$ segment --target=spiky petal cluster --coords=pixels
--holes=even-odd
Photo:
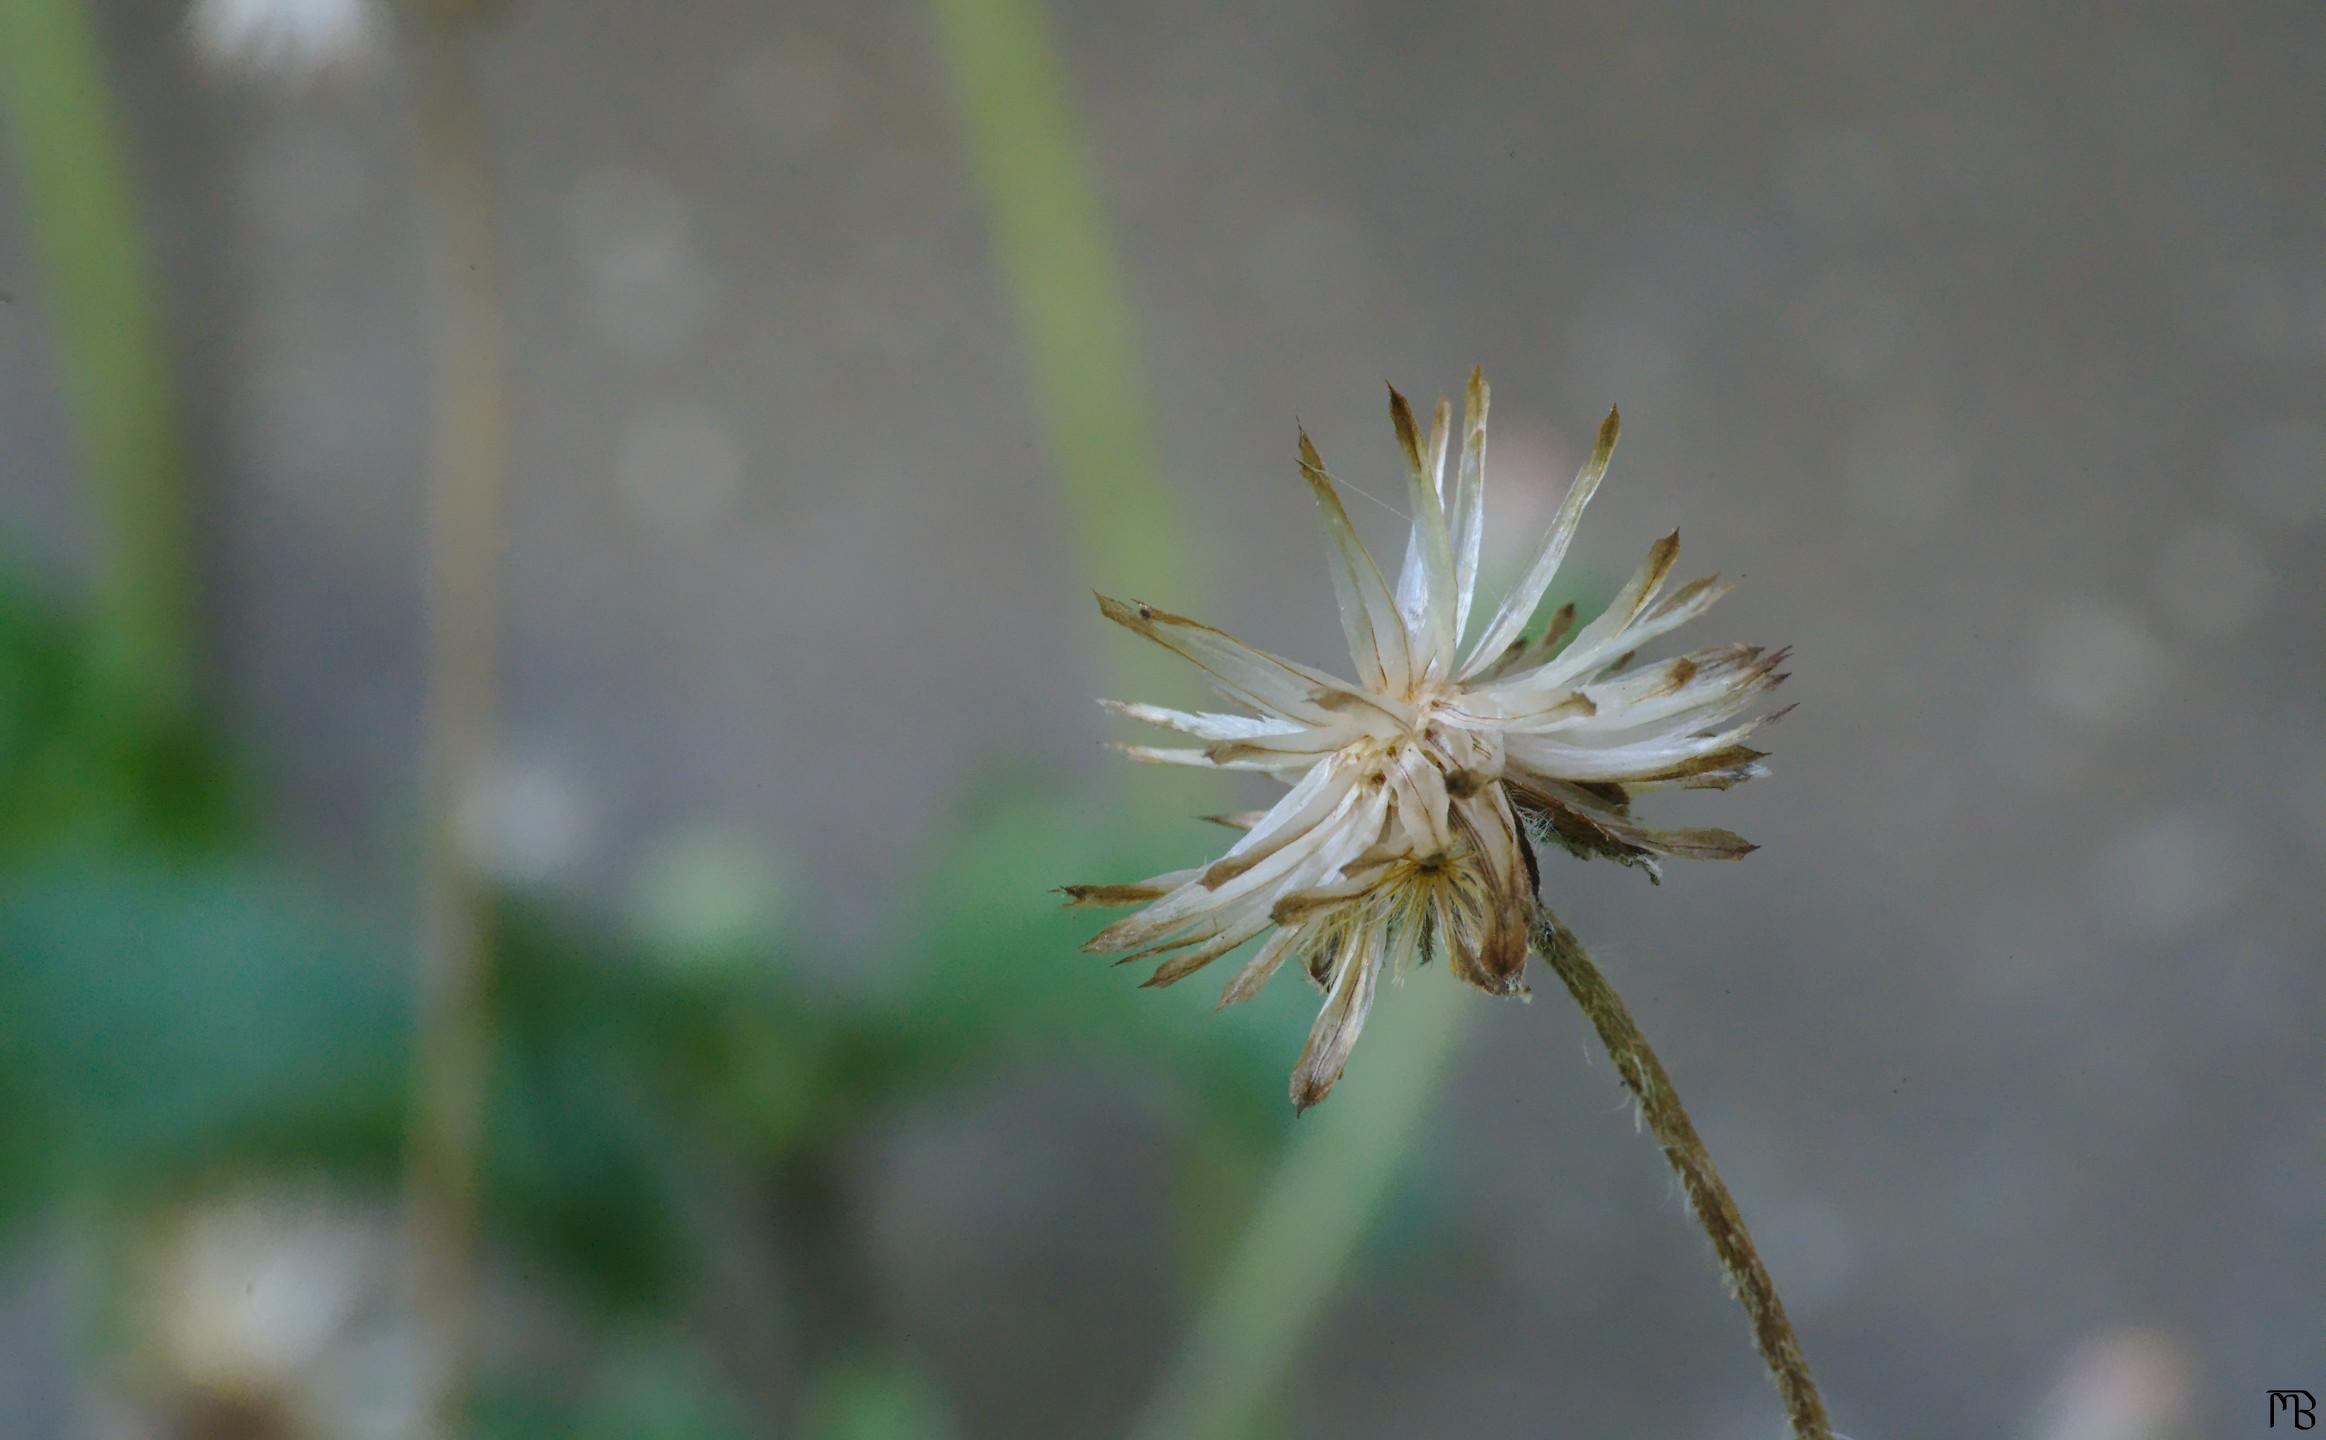
[[[1604,612],[1576,631],[1570,603],[1538,635],[1526,635],[1615,448],[1620,418],[1613,410],[1522,578],[1465,647],[1481,546],[1489,387],[1472,373],[1450,503],[1445,492],[1451,409],[1441,399],[1426,442],[1405,399],[1391,390],[1391,412],[1406,466],[1412,529],[1394,593],[1352,525],[1337,488],[1304,432],[1299,463],[1321,513],[1354,682],[1255,650],[1206,625],[1147,606],[1099,597],[1104,615],[1193,662],[1242,713],[1194,713],[1109,701],[1107,709],[1199,740],[1192,748],[1122,747],[1137,760],[1263,772],[1290,788],[1267,812],[1223,819],[1246,832],[1217,862],[1132,884],[1067,887],[1070,904],[1145,908],[1101,931],[1084,948],[1160,961],[1147,985],[1170,985],[1254,939],[1263,943],[1225,984],[1222,1004],[1245,1000],[1291,958],[1327,996],[1290,1081],[1299,1108],[1321,1101],[1340,1076],[1386,972],[1397,979],[1441,953],[1461,980],[1497,996],[1524,993],[1523,972],[1541,920],[1535,847],[1543,842],[1657,871],[1659,857],[1735,858],[1754,848],[1726,830],[1649,828],[1631,816],[1631,796],[1646,789],[1727,787],[1763,773],[1747,737],[1769,719],[1738,718],[1779,681],[1784,653],[1733,644],[1629,670],[1635,650],[1705,612],[1729,587],[1713,576],[1664,591],[1678,548],[1677,532],[1660,540]]]

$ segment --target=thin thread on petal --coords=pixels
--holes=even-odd
[[[1344,628],[1359,678],[1377,692],[1403,696],[1410,687],[1413,666],[1404,626],[1376,562],[1359,537],[1334,484],[1304,430],[1298,438],[1301,472],[1311,487],[1328,544],[1331,574]]]

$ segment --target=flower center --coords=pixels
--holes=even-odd
[[[1504,769],[1504,751],[1499,733],[1482,731],[1439,716],[1440,707],[1451,707],[1451,696],[1432,693],[1421,702],[1410,741],[1418,745],[1445,776],[1449,794],[1460,798],[1500,779]]]

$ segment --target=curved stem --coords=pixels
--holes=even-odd
[[[1748,1316],[1755,1344],[1779,1392],[1796,1440],[1833,1440],[1830,1422],[1787,1314],[1732,1197],[1712,1161],[1659,1060],[1615,990],[1570,930],[1546,916],[1537,946],[1595,1028],[1684,1189],[1691,1208],[1712,1243],[1731,1290]]]
[[[490,1037],[491,898],[464,844],[462,816],[474,797],[493,742],[503,613],[500,579],[510,403],[504,309],[485,136],[456,18],[426,7],[412,34],[418,126],[418,167],[432,284],[434,417],[426,501],[428,629],[419,1016],[409,1157],[415,1300],[427,1346],[426,1403],[432,1435],[464,1435],[480,1329],[477,1273]]]

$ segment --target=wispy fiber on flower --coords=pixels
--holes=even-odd
[[[1389,406],[1405,468],[1412,528],[1394,591],[1352,525],[1335,482],[1304,432],[1298,462],[1318,508],[1355,678],[1349,681],[1251,648],[1214,628],[1149,605],[1099,597],[1104,615],[1197,665],[1237,712],[1198,713],[1106,700],[1109,710],[1188,737],[1193,745],[1120,747],[1141,761],[1263,772],[1288,788],[1269,811],[1216,818],[1245,832],[1216,862],[1130,884],[1066,887],[1070,904],[1144,908],[1098,933],[1084,948],[1158,963],[1147,985],[1171,985],[1253,940],[1262,943],[1224,984],[1222,1004],[1245,1000],[1290,960],[1326,997],[1290,1083],[1300,1109],[1321,1101],[1340,1077],[1386,973],[1394,982],[1442,955],[1458,978],[1493,995],[1524,994],[1524,966],[1553,922],[1539,900],[1538,850],[1547,843],[1636,866],[1656,878],[1662,858],[1738,858],[1754,847],[1726,830],[1653,828],[1632,813],[1635,795],[1674,788],[1724,788],[1761,775],[1763,753],[1746,742],[1777,715],[1745,716],[1780,681],[1786,652],[1730,644],[1631,669],[1637,650],[1705,612],[1729,587],[1713,576],[1665,590],[1678,553],[1677,532],[1658,541],[1606,610],[1578,629],[1571,604],[1534,635],[1526,634],[1614,453],[1620,421],[1614,410],[1520,580],[1466,644],[1481,550],[1489,388],[1472,373],[1448,501],[1451,407],[1441,399],[1425,436],[1406,400],[1392,389]]]

